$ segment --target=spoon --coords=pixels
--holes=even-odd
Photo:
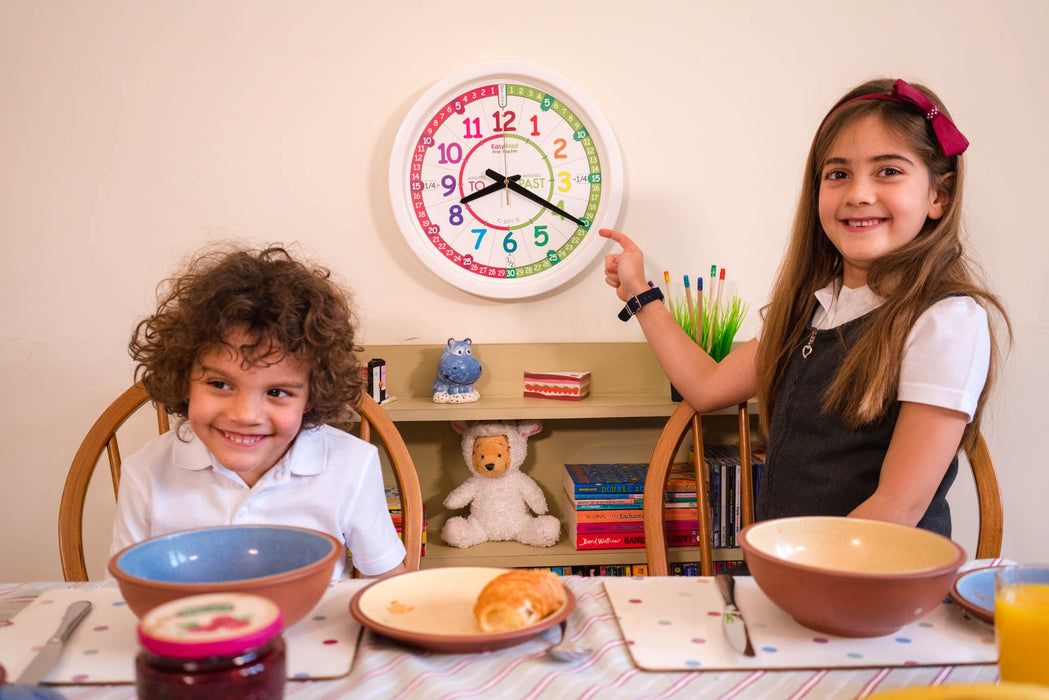
[[[581,659],[591,654],[592,649],[583,646],[579,643],[571,640],[567,627],[567,620],[560,623],[562,634],[560,642],[550,647],[547,651],[548,656],[559,661],[573,661]]]

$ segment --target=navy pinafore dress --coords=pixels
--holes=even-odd
[[[839,417],[823,413],[821,406],[826,389],[840,367],[849,348],[853,346],[872,317],[873,312],[835,328],[816,331],[811,353],[804,357],[799,347],[791,357],[773,407],[767,456],[762,472],[755,517],[757,521],[790,516],[817,515],[845,516],[873,494],[877,487],[880,471],[900,410],[900,401],[895,401],[881,420],[857,429],[846,426]],[[956,456],[950,465],[918,527],[951,537],[951,518],[946,495],[956,476],[958,465]]]

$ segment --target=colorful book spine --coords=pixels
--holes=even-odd
[[[670,564],[669,569],[669,574],[677,576],[699,576],[701,571],[699,562],[678,562]]]
[[[606,464],[566,464],[563,478],[564,490],[578,499],[589,494],[642,494],[648,467],[647,463],[608,463]],[[674,493],[681,492],[695,494],[697,489],[694,473],[687,464],[682,464],[678,470],[672,471],[668,478],[667,491]]]
[[[403,541],[403,514],[399,491],[397,487],[385,487],[385,494],[390,517],[399,538]],[[427,529],[426,508],[424,503],[423,508],[423,516],[421,538],[421,556],[425,556],[427,537]]]
[[[565,491],[578,498],[587,494],[642,494],[648,465],[633,463],[610,463],[608,464],[566,464],[563,479]]]
[[[615,522],[630,521],[643,522],[643,509],[624,509],[622,510],[597,510],[593,511],[583,510],[569,511],[566,515],[568,522],[585,523]],[[675,520],[696,520],[696,512],[694,508],[676,508],[664,510],[664,521],[669,522]]]
[[[582,494],[578,497],[566,492],[566,507],[573,510],[617,510],[642,509],[644,503],[643,494],[631,494],[629,498],[589,498]],[[676,494],[667,494],[664,504],[667,509],[694,508],[696,504],[696,498],[695,493],[682,493]]]
[[[728,561],[713,561],[713,572],[716,574],[721,572],[729,568],[742,564],[744,562],[740,560],[732,560]]]
[[[721,508],[720,504],[721,474],[722,469],[720,464],[710,464],[710,488],[708,501],[709,505],[708,512],[712,533],[712,546],[716,548],[721,546],[721,531],[720,518]]]
[[[643,532],[630,533],[578,534],[573,538],[577,550],[632,548],[640,548],[645,546],[645,538]],[[671,547],[690,546],[696,546],[697,535],[696,531],[667,532],[667,545]]]
[[[730,529],[732,525],[730,515],[732,504],[732,490],[730,486],[734,480],[734,473],[736,466],[733,464],[723,464],[721,498],[721,508],[720,519],[722,535],[722,546],[727,547],[733,546],[731,544],[732,533]]]
[[[545,569],[560,576],[628,576],[637,577],[650,575],[647,564],[624,564],[622,565],[586,565],[545,567]],[[698,563],[691,563],[692,568],[698,571]],[[533,568],[543,568],[541,567],[529,567]]]
[[[603,504],[589,503],[583,499],[573,504],[572,509],[581,511],[602,510],[641,510],[643,507],[643,501],[639,499],[633,502],[616,504]]]
[[[565,492],[569,504],[572,508],[585,509],[598,509],[602,508],[619,509],[642,507],[643,503],[643,493],[629,494],[576,494],[566,488]]]
[[[628,532],[643,532],[644,526],[642,521],[621,521],[619,522],[578,522],[574,524],[575,532],[590,534]],[[664,528],[666,532],[681,530],[698,530],[698,519],[694,517],[688,520],[669,520],[664,523]]]

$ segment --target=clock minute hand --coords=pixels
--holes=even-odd
[[[460,203],[464,204],[472,201],[484,196],[503,189],[507,187],[509,182],[515,182],[522,176],[518,175],[506,178],[501,175],[497,178],[492,177],[498,181],[481,189],[471,193],[461,198]],[[488,171],[491,178],[494,171]]]
[[[511,190],[543,206],[557,214],[585,228],[585,223],[581,220],[575,217],[543,198],[524,187],[517,184],[516,180],[511,180],[506,186]]]

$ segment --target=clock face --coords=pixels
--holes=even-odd
[[[623,182],[621,159],[612,130],[596,106],[577,87],[559,75],[536,66],[512,62],[482,64],[445,78],[426,92],[408,114],[395,140],[390,171],[390,192],[399,227],[414,252],[434,272],[448,282],[471,293],[494,298],[522,298],[556,288],[584,270],[604,246],[597,229],[613,226],[619,211]]]

